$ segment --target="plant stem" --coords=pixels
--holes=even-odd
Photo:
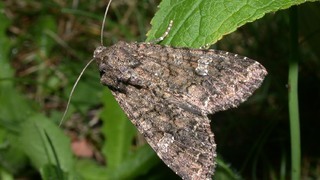
[[[298,32],[297,11],[297,7],[293,7],[290,9],[291,43],[291,56],[289,60],[288,90],[289,102],[288,100],[290,124],[291,146],[291,164],[292,162],[291,171],[291,179],[294,180],[300,179],[301,168],[300,167],[301,158],[300,141],[300,129],[299,118],[298,95],[298,61],[299,57],[298,48]]]

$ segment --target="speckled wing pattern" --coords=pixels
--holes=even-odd
[[[124,111],[146,140],[164,162],[183,179],[197,180],[210,179],[215,170],[216,145],[214,141],[214,136],[210,128],[210,121],[206,115],[237,106],[244,101],[259,87],[267,73],[264,67],[254,60],[223,51],[179,48],[143,43],[132,43],[120,42],[110,47],[99,46],[93,53],[98,65],[101,77],[101,83],[108,86]]]

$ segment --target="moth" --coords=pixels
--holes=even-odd
[[[232,53],[216,50],[191,49],[187,48],[176,48],[168,46],[163,46],[152,43],[139,43],[135,42],[129,43],[121,41],[109,47],[101,46],[97,47],[93,56],[98,65],[102,84],[108,87],[128,117],[161,159],[175,172],[183,179],[196,180],[211,179],[215,169],[216,147],[213,134],[210,127],[210,121],[207,115],[236,107],[247,99],[261,84],[267,73],[266,69],[256,61]],[[166,31],[164,35],[158,39],[163,39],[170,31]],[[111,1],[110,1],[105,12],[107,12]]]
[[[266,74],[265,68],[256,61],[230,53],[216,50],[205,50],[171,47],[145,43],[133,43],[120,42],[110,47],[99,46],[94,53],[94,57],[99,67],[102,84],[108,86],[114,96],[128,117],[161,159],[173,170],[184,179],[210,179],[215,167],[216,147],[213,134],[210,128],[210,121],[207,115],[237,106],[248,98],[260,85]]]

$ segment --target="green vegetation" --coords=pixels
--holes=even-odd
[[[107,2],[93,0],[80,2],[76,1],[28,1],[0,1],[0,179],[8,180],[17,178],[32,179],[148,179],[179,178],[168,168],[162,162],[145,142],[121,110],[108,89],[99,84],[99,74],[96,65],[91,65],[84,75],[75,91],[66,120],[61,127],[58,126],[72,86],[84,65],[91,59],[94,50],[100,43],[100,31],[103,15]],[[320,24],[319,3],[300,0],[248,0],[244,1],[210,0],[163,0],[157,9],[159,1],[141,1],[126,0],[113,2],[107,17],[104,38],[104,45],[111,45],[120,40],[129,41],[149,41],[162,35],[170,20],[174,20],[172,30],[162,44],[184,47],[197,47],[214,44],[214,48],[236,53],[255,59],[265,66],[269,73],[261,88],[245,103],[238,108],[218,113],[212,116],[212,125],[218,147],[218,167],[215,175],[216,179],[313,179],[320,178],[319,166],[320,152],[319,136],[320,78],[318,71],[320,64],[319,58]]]

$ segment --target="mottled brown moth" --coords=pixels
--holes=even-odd
[[[196,180],[211,179],[215,169],[216,147],[213,134],[210,127],[210,121],[206,115],[236,107],[246,100],[261,84],[267,73],[264,67],[254,60],[231,53],[217,50],[190,49],[158,45],[154,43],[160,41],[168,34],[172,23],[164,35],[153,43],[134,43],[119,42],[110,47],[98,46],[94,52],[94,59],[98,65],[102,84],[108,87],[128,117],[161,159],[175,172],[184,179]],[[105,21],[104,17],[101,33],[101,39]],[[106,9],[105,17],[111,2],[111,0]]]

